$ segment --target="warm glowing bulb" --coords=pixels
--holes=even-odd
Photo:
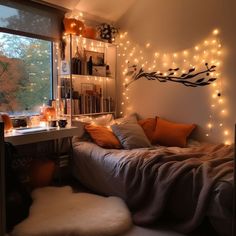
[[[210,122],[207,126],[210,130],[213,126]]]
[[[149,48],[150,47],[150,43],[147,43],[146,46],[146,48]]]
[[[219,34],[219,30],[218,29],[214,29],[213,32],[214,36],[215,35]]]
[[[228,140],[227,140],[223,143],[226,145],[230,145],[232,143]]]
[[[199,46],[195,46],[195,50],[199,50]]]
[[[223,123],[220,123],[219,126],[222,127],[223,125]]]
[[[227,130],[225,130],[224,133],[225,136],[229,135],[229,131]]]

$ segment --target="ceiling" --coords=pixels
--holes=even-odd
[[[109,21],[116,22],[137,0],[42,0],[42,2],[45,2],[61,7],[74,11],[81,11],[88,14],[89,15],[108,20]]]

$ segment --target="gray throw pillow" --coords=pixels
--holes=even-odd
[[[141,148],[150,147],[151,145],[150,141],[149,141],[140,125],[139,124],[131,123],[128,123],[124,124],[115,124],[111,126],[113,132],[119,140],[122,145],[124,149],[128,149]]]

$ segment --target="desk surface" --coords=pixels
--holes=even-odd
[[[4,138],[6,142],[9,142],[13,144],[14,145],[20,145],[34,143],[44,141],[53,140],[68,137],[76,136],[80,133],[79,132],[80,129],[76,127],[68,127],[64,128],[60,128],[52,129],[41,131],[34,132],[28,133],[24,133],[24,134],[16,132],[5,133],[5,134]]]

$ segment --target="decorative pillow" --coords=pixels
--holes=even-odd
[[[115,124],[111,126],[112,130],[119,140],[122,145],[124,149],[130,149],[139,148],[150,147],[151,145],[143,130],[139,124],[131,123],[128,123],[124,124],[119,124],[121,125]]]
[[[196,126],[195,124],[184,124],[176,123],[162,119],[158,117],[157,120],[155,132],[153,138],[153,143],[155,143],[166,146],[186,147],[187,139]]]
[[[134,114],[131,114],[127,116],[115,119],[113,122],[113,124],[120,124],[133,123],[137,123],[137,117],[136,113],[132,113]]]
[[[153,137],[155,132],[156,124],[156,118],[148,118],[144,119],[140,120],[139,119],[138,124],[143,128],[144,132],[149,140],[153,145],[154,141],[153,143]]]
[[[110,129],[106,127],[102,126],[94,125],[90,124],[85,126],[85,130],[89,133],[94,142],[98,145],[105,148],[117,149],[121,148],[121,145],[119,141]]]
[[[110,124],[114,119],[112,114],[106,114],[108,115],[103,115],[95,117],[86,116],[82,116],[78,119],[76,120],[84,123],[90,123],[96,125],[105,126],[110,125]]]

